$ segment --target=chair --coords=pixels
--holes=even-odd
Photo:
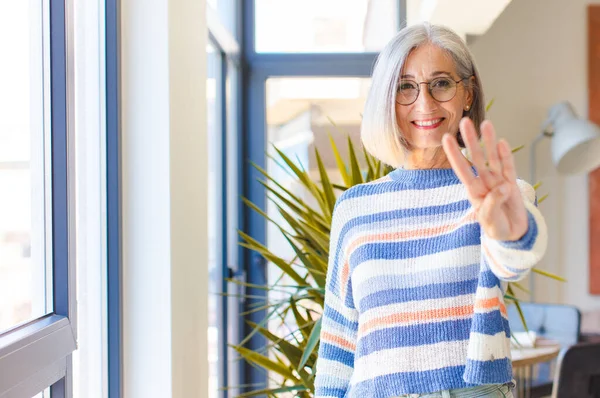
[[[559,358],[557,371],[554,388],[552,394],[552,398],[600,398],[600,343],[580,343],[566,349]]]
[[[529,331],[535,331],[539,336],[559,342],[563,350],[579,342],[580,336],[581,314],[576,307],[567,305],[534,303],[527,303],[520,303]],[[531,388],[530,393],[531,398],[538,398],[551,395],[553,383],[553,377],[551,374],[551,362],[538,365],[537,370],[537,376],[531,382]],[[525,330],[518,312],[515,305],[510,305],[507,309],[510,327],[512,332],[517,332]]]

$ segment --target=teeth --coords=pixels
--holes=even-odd
[[[419,126],[424,127],[426,127],[434,125],[440,122],[443,119],[435,119],[437,120],[423,121],[415,121],[414,123]]]

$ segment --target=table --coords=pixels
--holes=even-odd
[[[533,375],[533,365],[550,361],[556,358],[560,351],[560,345],[555,341],[544,339],[538,339],[534,348],[515,348],[511,349],[512,359],[512,363],[515,374],[515,378],[517,382],[517,390],[519,398],[526,398],[530,396],[531,382]]]

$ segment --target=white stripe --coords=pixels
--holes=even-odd
[[[480,261],[481,257],[481,249],[480,245],[472,245],[414,258],[386,260],[369,260],[362,263],[352,271],[352,283],[357,286],[372,277],[384,275],[402,275],[413,274],[419,272],[440,269],[452,268],[469,265]]]
[[[352,367],[347,366],[340,362],[330,360],[322,358],[319,358],[317,362],[317,373],[324,376],[327,375],[336,377],[341,379],[346,378],[349,380],[354,370]]]
[[[468,294],[459,296],[436,299],[414,301],[392,304],[371,309],[360,314],[360,323],[364,324],[373,320],[387,317],[394,314],[403,313],[427,311],[437,309],[441,309],[466,306],[473,306],[474,304],[475,294]],[[388,327],[392,325],[387,325]]]
[[[507,338],[505,332],[500,332],[493,336],[477,333],[471,333],[469,343],[467,355],[470,360],[487,361],[495,359],[511,358],[510,345],[510,338]]]
[[[347,327],[345,327],[328,317],[323,317],[322,323],[322,330],[329,333],[343,338],[350,341],[356,338],[357,331]]]
[[[406,190],[380,193],[371,195],[367,195],[346,199],[338,205],[338,208],[346,214],[350,214],[354,217],[369,214],[375,212],[383,212],[409,208],[413,207],[416,202],[420,207],[437,206],[467,199],[466,190],[463,184],[458,184],[423,190]]]
[[[494,286],[489,288],[483,287],[477,287],[476,294],[476,298],[479,299],[484,299],[503,298],[503,294],[498,286]]]
[[[468,340],[463,341],[443,342],[434,344],[415,347],[407,347],[378,351],[360,358],[355,361],[355,366],[356,372],[353,376],[352,382],[356,383],[392,373],[403,372],[425,371],[449,367],[464,365],[467,351]]]
[[[365,297],[378,292],[384,291],[390,288],[388,283],[387,285],[380,282],[384,277],[395,278],[398,284],[393,286],[395,288],[399,288],[408,287],[403,283],[404,275],[396,276],[396,272],[386,272],[382,274],[375,276],[360,283],[355,282],[353,277],[353,291],[355,303],[359,303]],[[470,277],[466,274],[467,270],[464,269],[469,267],[468,271],[474,270],[473,263],[465,266],[456,266],[447,272],[453,276],[451,281],[442,277],[433,281],[429,278],[417,284],[411,283],[410,287],[420,287],[427,284],[436,283],[440,284],[445,283],[451,283],[465,281],[469,279],[474,279],[479,276],[479,272],[475,271]],[[456,277],[457,273],[461,275],[461,279]]]

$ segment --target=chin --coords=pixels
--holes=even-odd
[[[412,136],[410,141],[409,141],[412,147],[416,149],[425,149],[436,148],[442,146],[442,138],[444,133],[435,133],[424,137],[422,133],[414,140]]]

